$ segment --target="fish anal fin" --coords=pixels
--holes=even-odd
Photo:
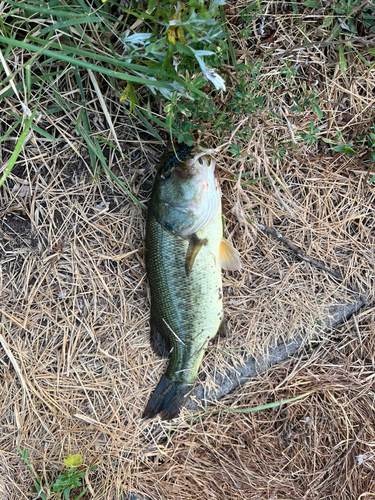
[[[212,345],[220,339],[218,338],[226,337],[227,332],[226,329],[226,321],[223,312],[223,317],[220,324],[218,329],[215,335],[210,342],[209,345],[213,346]]]
[[[171,347],[169,338],[161,331],[157,328],[156,323],[152,315],[151,314],[150,327],[150,334],[151,346],[156,354],[162,357],[166,357],[169,355]]]
[[[240,270],[241,268],[240,254],[227,239],[222,238],[220,243],[219,254],[219,258],[222,269],[231,271]]]
[[[203,245],[207,244],[207,239],[200,240],[195,233],[189,237],[189,244],[186,255],[185,262],[185,266],[186,276],[189,276],[193,266],[195,260],[199,252]]]

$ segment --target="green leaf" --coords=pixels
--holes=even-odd
[[[323,27],[328,27],[332,24],[333,20],[333,16],[325,16],[323,22]]]
[[[36,125],[32,124],[31,126],[32,130],[38,133],[44,137],[52,142],[56,142],[57,140],[56,138]]]
[[[318,119],[322,119],[323,117],[323,113],[319,106],[316,104],[312,104],[312,107],[313,111],[317,114],[318,118]]]
[[[81,479],[85,476],[86,472],[85,470],[84,472],[76,473],[70,476],[65,473],[60,474],[57,478],[55,482],[52,487],[52,491],[56,493],[60,493],[65,492],[69,487],[69,490],[75,488],[81,486]]]
[[[2,176],[0,180],[0,187],[1,187],[9,175],[15,164],[22,149],[25,140],[33,121],[36,111],[36,106],[32,114],[32,115],[27,122],[24,129],[17,142],[16,146],[12,155],[5,170],[4,171]]]
[[[342,145],[335,146],[332,148],[330,148],[336,152],[343,152],[345,153],[353,156],[359,154],[351,148],[352,143],[347,144],[349,145],[340,144]]]
[[[310,8],[320,8],[321,4],[321,2],[320,1],[312,0],[305,0],[307,1],[303,2],[303,5]]]
[[[39,32],[39,35],[43,35],[51,31],[60,30],[62,30],[67,27],[82,24],[96,23],[100,23],[102,21],[96,16],[90,16],[92,17],[87,17],[72,19],[65,21],[57,22],[43,29]]]
[[[76,496],[74,500],[78,500],[85,494],[88,489],[88,487],[85,487],[83,491],[77,496]]]
[[[90,134],[90,127],[87,112],[85,93],[82,80],[79,71],[75,67],[74,72],[77,84],[79,88],[83,104],[84,105],[81,110],[77,122],[79,122],[82,118],[82,124],[84,129],[89,136]],[[95,171],[95,155],[91,149],[89,148],[90,161],[93,171]]]
[[[298,5],[297,4],[295,0],[293,0],[291,1],[292,7],[294,14],[299,15]]]
[[[344,146],[343,152],[350,155],[356,155],[359,153],[355,152],[352,148],[346,146],[345,148]]]
[[[83,461],[79,453],[74,455],[68,454],[67,458],[63,460],[67,468],[68,467],[75,467],[80,466]]]
[[[0,137],[0,144],[5,141],[6,141],[9,135],[18,127],[22,120],[22,117],[19,117],[11,128],[10,128],[4,133],[2,137]]]
[[[347,63],[345,58],[344,49],[344,44],[341,44],[339,47],[339,65],[342,72],[345,73],[347,68]]]
[[[297,401],[310,395],[314,392],[312,391],[305,393],[290,399],[282,400],[251,408],[237,409],[230,408],[230,407],[211,412],[209,410],[205,410],[206,413],[212,415],[217,415],[223,413],[249,413],[266,410],[267,409],[280,407],[285,404]],[[192,421],[199,419],[197,418],[192,418]],[[249,219],[246,219],[250,222],[253,222]]]
[[[156,139],[162,143],[164,142],[163,140],[156,130],[147,120],[143,115],[142,113],[142,109],[140,107],[139,109],[135,108],[134,113],[135,111],[135,115],[139,118],[149,131]],[[167,130],[165,123],[164,123],[153,115],[148,117],[151,119],[158,125],[162,128],[166,130]]]
[[[84,138],[89,149],[91,149],[97,157],[102,165],[105,172],[113,181],[125,191],[135,204],[141,208],[146,211],[146,209],[137,199],[123,183],[117,177],[108,166],[98,141],[94,136],[92,140],[86,132],[78,125],[76,125],[76,129],[80,132],[83,138]]]
[[[310,391],[299,396],[292,398],[278,401],[259,406],[251,408],[238,409],[226,408],[213,412],[213,414],[219,414],[224,412],[235,413],[248,413],[255,412],[277,407],[281,407],[282,404],[290,403],[299,400],[312,394],[314,391]]]

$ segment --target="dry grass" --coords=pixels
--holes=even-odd
[[[145,213],[103,175],[93,178],[86,145],[75,129],[77,112],[61,112],[56,120],[44,113],[38,125],[60,139],[53,143],[34,133],[1,193],[0,258],[0,495],[5,499],[27,498],[32,479],[16,448],[28,449],[30,460],[42,476],[54,477],[67,453],[81,453],[86,465],[97,464],[87,475],[88,498],[119,499],[121,489],[143,493],[153,499],[310,499],[367,499],[375,492],[374,352],[375,310],[370,306],[311,350],[277,366],[218,403],[217,408],[248,408],[313,391],[310,396],[282,408],[252,413],[203,413],[193,420],[187,411],[174,423],[141,422],[140,415],[166,364],[151,353],[148,336],[149,296],[143,254]],[[267,43],[257,35],[248,42],[236,36],[240,29],[238,16],[247,3],[234,4],[227,14],[239,60],[264,61],[259,81],[273,112],[281,115],[281,120],[265,111],[243,118],[256,134],[245,143],[238,135],[231,141],[241,143],[243,155],[237,160],[225,149],[218,154],[227,235],[242,253],[242,273],[227,273],[223,276],[229,336],[212,344],[203,363],[199,377],[208,388],[214,384],[214,372],[226,370],[228,359],[240,361],[243,353],[262,353],[271,340],[291,337],[304,330],[308,338],[330,305],[347,301],[347,291],[354,288],[367,295],[370,304],[374,299],[375,225],[374,187],[367,182],[374,169],[364,151],[354,158],[332,152],[325,143],[301,144],[297,150],[288,142],[284,157],[272,162],[282,141],[291,141],[315,117],[311,111],[290,112],[292,93],[279,71],[286,63],[282,53],[302,44],[301,25],[311,41],[327,40],[330,33],[281,9],[277,2],[267,2],[265,28],[277,27],[277,42]],[[361,44],[349,54],[346,74],[339,69],[337,45],[299,50],[288,55],[289,66],[299,66],[298,78],[318,91],[323,117],[318,124],[320,137],[332,139],[340,129],[346,142],[369,130],[373,122],[375,72],[358,55],[373,64],[373,58]],[[122,154],[105,147],[108,165],[142,202],[147,202],[155,163],[163,150],[134,118],[130,120],[113,91],[104,96],[115,138],[88,74],[83,80],[89,117],[97,133],[122,148]],[[299,260],[282,244],[258,232],[247,218],[275,228],[313,257],[345,276],[342,283]],[[61,102],[71,103],[77,90],[68,75],[54,81]],[[2,101],[2,128],[9,126],[11,110],[20,108],[16,98]],[[47,84],[39,108],[44,110],[55,104],[56,92]],[[13,151],[15,140],[2,142],[1,161],[5,163]],[[13,71],[26,55],[15,48],[8,62]],[[203,139],[215,148],[221,139],[209,130]],[[273,179],[276,189],[268,182],[245,183],[262,175]],[[279,83],[277,95],[270,84]]]
[[[273,498],[287,499],[320,498],[357,499],[361,494],[374,492],[374,433],[373,388],[374,309],[358,316],[363,344],[367,346],[361,357],[358,338],[349,324],[340,330],[336,339],[327,340],[313,352],[274,367],[255,381],[250,382],[240,391],[224,399],[223,404],[227,408],[256,406],[271,400],[280,400],[307,391],[314,392],[303,400],[278,409],[246,414],[223,412],[218,415],[206,414],[193,422],[181,423],[173,439],[168,442],[164,432],[164,445],[168,443],[168,455],[161,446],[149,452],[144,461],[150,471],[147,479],[150,491],[156,490],[161,498],[196,498],[198,490],[203,499],[220,498],[246,499]],[[145,477],[141,474],[138,485],[144,485]]]

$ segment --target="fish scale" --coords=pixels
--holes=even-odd
[[[185,260],[188,247],[187,241],[172,234],[162,227],[150,211],[146,228],[146,262],[152,297],[152,319],[158,331],[168,338],[173,349],[166,376],[186,383],[193,384],[207,344],[217,333],[223,318],[221,270],[216,258],[219,250],[222,223],[220,213],[205,229],[198,233],[200,238],[207,238],[207,242],[197,255],[191,273],[186,277]]]

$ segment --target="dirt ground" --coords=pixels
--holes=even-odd
[[[286,150],[277,160],[274,146],[311,122],[312,111],[290,112],[287,86],[281,87],[278,106],[272,99],[269,110],[240,118],[256,133],[241,149],[247,153],[236,159],[226,147],[215,155],[222,181],[225,234],[242,254],[242,271],[222,273],[229,335],[211,343],[196,382],[207,390],[215,387],[215,376],[242,363],[244,356],[262,356],[271,344],[304,335],[306,342],[294,356],[254,378],[213,405],[199,411],[184,410],[175,422],[141,421],[141,414],[167,363],[152,352],[149,341],[150,299],[144,260],[145,212],[103,173],[93,174],[86,145],[75,131],[76,114],[62,112],[56,119],[44,112],[52,102],[48,87],[39,105],[43,115],[38,124],[59,140],[51,142],[34,132],[0,194],[0,492],[3,499],[35,498],[32,475],[18,452],[27,449],[34,469],[49,481],[57,476],[68,453],[82,455],[85,467],[96,465],[86,474],[87,498],[115,500],[137,494],[153,500],[192,499],[369,499],[375,496],[375,305],[375,187],[368,182],[375,170],[365,146],[356,157],[333,151],[321,138],[331,138],[341,129],[346,143],[371,130],[374,122],[374,58],[363,44],[347,54],[347,70],[340,71],[337,45],[322,48],[313,45],[288,54],[289,63],[299,68],[301,81],[312,71],[323,117],[319,121],[319,141]],[[104,147],[107,164],[145,207],[150,193],[155,165],[165,148],[119,105],[117,92],[108,89],[106,101],[122,152]],[[264,65],[258,79],[261,86],[278,80],[285,61],[281,54],[298,45],[297,22],[289,12],[274,14],[272,1],[265,21],[282,32],[276,43],[259,41],[238,48],[239,57],[255,58],[262,52]],[[366,297],[366,305],[350,319],[316,339],[316,326],[327,319],[329,307],[354,301],[352,293]],[[89,78],[84,81],[92,132],[111,140],[111,132]],[[287,246],[261,231],[250,221],[272,227],[302,249],[303,253],[341,274],[341,280],[297,257]],[[55,82],[61,99],[69,104],[76,89],[68,77]],[[304,395],[294,402],[252,412],[248,409]],[[8,160],[15,141],[2,143],[1,162]],[[218,136],[208,130],[210,147],[217,147]],[[312,30],[313,41],[325,40],[325,33]],[[279,105],[286,119],[274,117]],[[18,104],[8,99],[9,109]],[[235,9],[229,17],[235,24]]]

